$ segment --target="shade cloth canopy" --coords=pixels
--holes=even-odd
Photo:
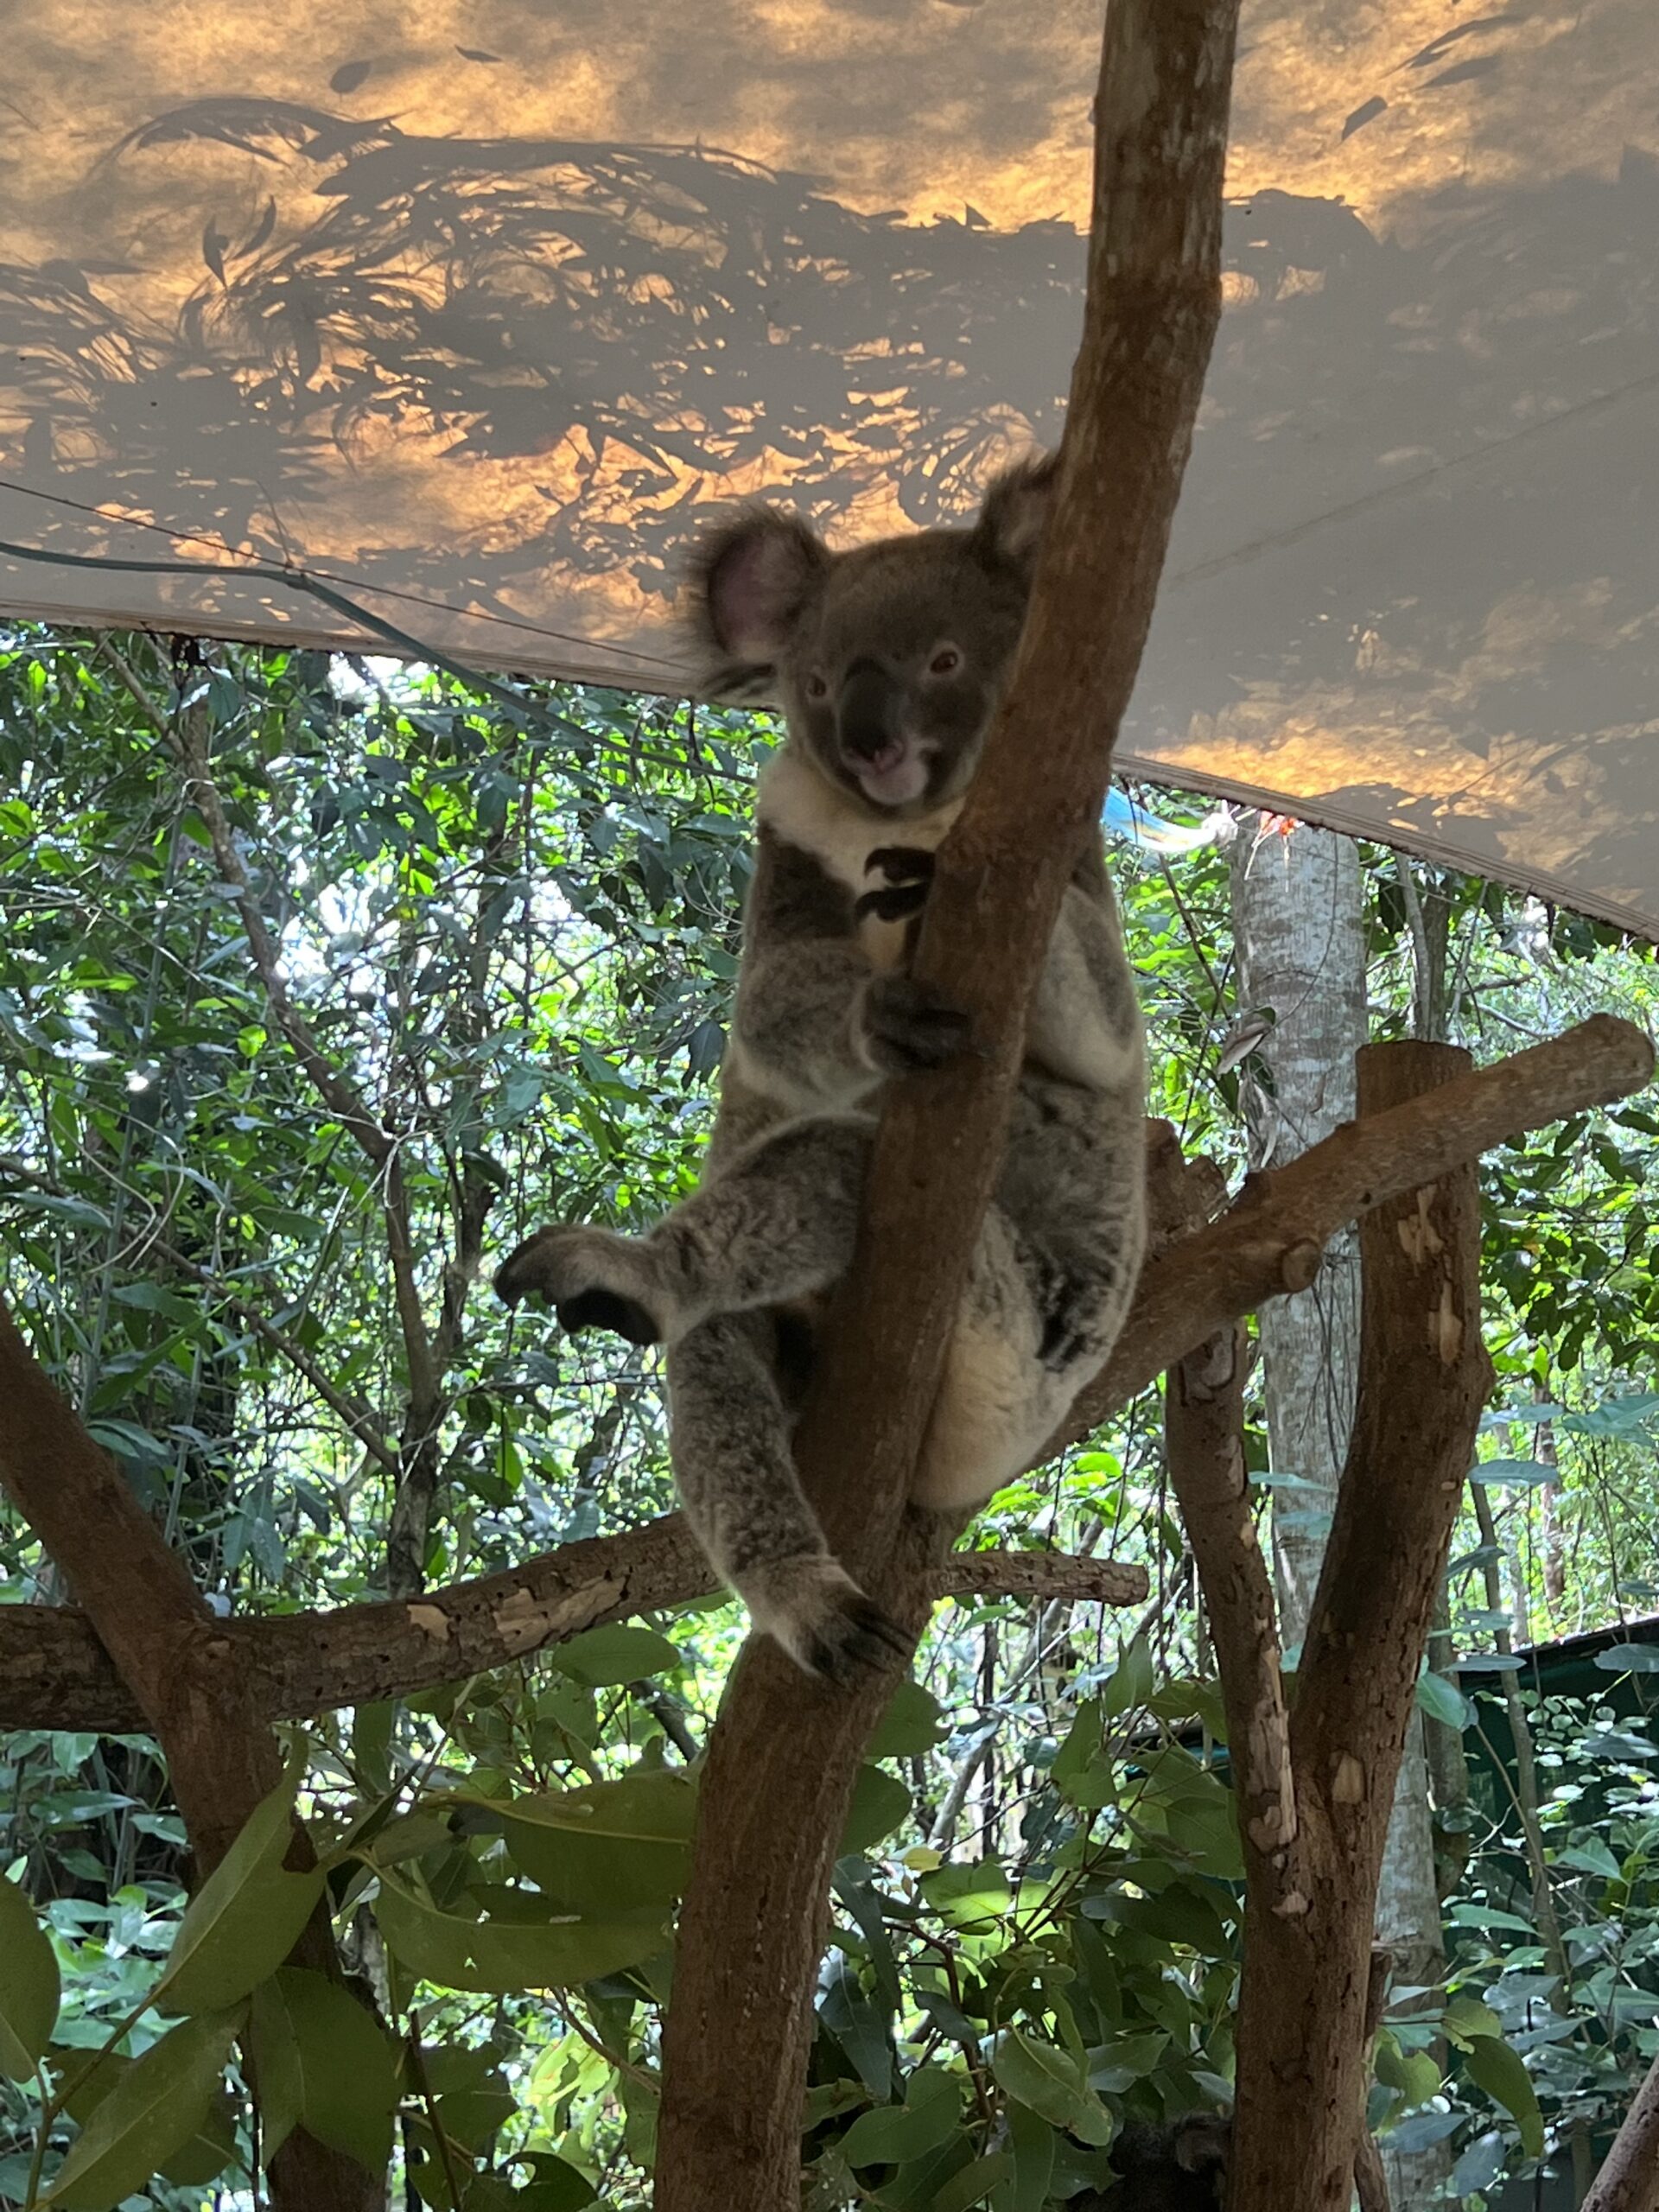
[[[680,686],[671,607],[678,548],[714,505],[754,493],[804,505],[838,539],[959,516],[1005,454],[1058,436],[1080,316],[1099,0],[374,0],[346,12],[314,0],[35,0],[8,13],[0,124],[0,539],[51,559],[0,556],[0,602],[11,613],[385,647],[394,632],[475,664],[667,690]],[[1630,926],[1659,933],[1659,16],[1649,0],[1247,0],[1230,173],[1225,312],[1154,634],[1119,755],[1126,771],[1239,796],[1506,879]]]

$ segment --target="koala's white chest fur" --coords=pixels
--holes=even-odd
[[[931,853],[938,848],[960,814],[963,800],[957,797],[926,816],[899,817],[880,814],[831,786],[803,756],[787,743],[769,760],[758,782],[758,818],[781,840],[813,855],[832,878],[844,885],[855,898],[880,886],[886,879],[868,870],[871,852],[896,846]],[[903,955],[907,925],[870,916],[861,920],[858,940],[874,968],[883,972],[897,965]]]

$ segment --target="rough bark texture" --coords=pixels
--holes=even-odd
[[[911,1567],[938,1539],[918,1532],[893,1539],[963,1279],[995,1172],[1027,1001],[1067,874],[1100,816],[1116,732],[1138,667],[1218,314],[1221,191],[1237,0],[1115,0],[1108,16],[1096,119],[1096,166],[1084,332],[1071,393],[1058,492],[1013,683],[960,823],[941,852],[918,953],[918,971],[971,1012],[986,1058],[899,1091],[886,1116],[866,1197],[867,1237],[853,1274],[861,1294],[830,1346],[825,1389],[804,1419],[798,1450],[835,1541],[909,1626],[919,1624]],[[830,1859],[861,1749],[887,1686],[838,1702],[804,1679],[771,1647],[751,1643],[733,1678],[711,1742],[667,2025],[657,2197],[659,2212],[779,2212],[797,2201],[809,1988],[823,1930]],[[740,1898],[743,1940],[734,1941],[734,1900]]]
[[[266,1618],[215,1620],[214,1639],[267,1719],[311,1718],[327,1710],[404,1695],[498,1668],[599,1624],[684,1603],[718,1586],[677,1513],[616,1536],[573,1542],[514,1570],[457,1584],[412,1601],[389,1601]],[[0,1728],[44,1727],[124,1733],[145,1726],[143,1712],[80,1611],[32,1607],[0,1609]],[[1143,1567],[1069,1554],[990,1550],[952,1554],[940,1562],[928,1586],[933,1598],[991,1593],[1117,1605],[1144,1603],[1148,1582]]]
[[[1656,2063],[1645,2081],[1583,2205],[1581,2212],[1659,2212],[1659,2062]]]
[[[34,1361],[10,1316],[0,1307],[0,1479],[61,1571],[163,1748],[200,1878],[221,1858],[245,1821],[280,1778],[280,1758],[265,1718],[231,1656],[219,1624],[131,1491]],[[270,2196],[275,2212],[379,2212],[385,2180],[296,2129],[271,2164]],[[326,1905],[321,1904],[292,1953],[296,1962],[333,1974],[339,1971]],[[308,1864],[310,1846],[296,1825],[289,1863]]]
[[[1271,1083],[1257,1082],[1246,1062],[1241,1087],[1251,1134],[1251,1166],[1260,1169],[1293,1159],[1354,1117],[1354,1057],[1367,1038],[1363,897],[1357,845],[1350,838],[1298,825],[1287,835],[1268,830],[1269,817],[1245,817],[1233,852],[1232,896],[1239,1006],[1248,1015],[1271,1013],[1274,1024],[1255,1049]],[[1302,1642],[1325,1547],[1325,1531],[1313,1516],[1332,1510],[1348,1442],[1357,1359],[1359,1286],[1357,1239],[1346,1230],[1333,1237],[1309,1288],[1265,1307],[1259,1324],[1269,1445],[1274,1467],[1314,1486],[1274,1495],[1273,1542],[1281,1634],[1289,1647]]]
[[[1270,1082],[1254,1081],[1248,1061],[1241,1075],[1255,1167],[1295,1157],[1354,1115],[1356,1055],[1367,1040],[1365,899],[1357,847],[1351,838],[1299,825],[1281,834],[1258,815],[1234,845],[1232,896],[1240,1004],[1250,1014],[1272,1014],[1273,1024],[1255,1051]],[[1359,1262],[1357,1234],[1346,1230],[1332,1239],[1309,1289],[1264,1306],[1258,1325],[1269,1447],[1274,1470],[1297,1478],[1298,1487],[1272,1493],[1272,1529],[1281,1636],[1290,1649],[1303,1641],[1348,1444],[1355,1399],[1359,1338]],[[1378,1890],[1376,1936],[1396,1961],[1402,1982],[1433,1990],[1445,1974],[1421,1715],[1414,1713],[1391,1815]],[[1448,2144],[1402,2153],[1385,2141],[1381,2152],[1389,2196],[1403,2211],[1433,2201],[1451,2169]]]
[[[1245,1823],[1248,1909],[1240,2000],[1237,2112],[1230,2183],[1230,2212],[1345,2212],[1353,2178],[1375,1893],[1393,1793],[1433,1605],[1491,1372],[1479,1335],[1478,1189],[1471,1167],[1370,1212],[1362,1227],[1363,1306],[1359,1392],[1351,1447],[1305,1645],[1288,1734],[1295,1829],[1281,1841]],[[1359,1058],[1361,1109],[1380,1112],[1467,1065],[1452,1048],[1408,1043],[1370,1047]]]

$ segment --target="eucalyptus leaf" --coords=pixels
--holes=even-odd
[[[61,1999],[56,1953],[30,1902],[18,1885],[0,1874],[0,2074],[16,2081],[29,2081],[51,2038]]]

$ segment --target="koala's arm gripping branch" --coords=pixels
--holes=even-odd
[[[885,1605],[917,1627],[928,1539],[901,1516],[963,1283],[1000,1154],[1026,1011],[1067,880],[1103,805],[1116,730],[1137,671],[1219,310],[1222,185],[1237,0],[1112,0],[1102,62],[1089,291],[1056,495],[1014,678],[958,826],[939,855],[915,972],[973,1014],[982,1055],[899,1091],[886,1116],[866,1199],[856,1309],[843,1312],[797,1449],[835,1548]],[[810,1983],[823,1929],[830,1867],[861,1750],[891,1685],[836,1700],[764,1641],[752,1640],[732,1681],[710,1746],[667,2028],[657,2188],[658,2212],[771,2212],[796,2201]]]

